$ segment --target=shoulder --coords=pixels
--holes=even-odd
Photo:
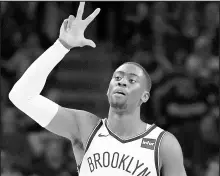
[[[164,135],[162,141],[161,139],[161,144],[160,148],[161,152],[166,151],[164,152],[172,151],[173,149],[177,150],[180,149],[180,145],[176,137],[171,133],[167,131],[166,131]]]
[[[166,132],[161,140],[160,149],[159,147],[160,153],[161,166],[163,166],[166,162],[170,162],[167,160],[175,160],[175,158],[178,159],[182,159],[182,150],[180,145],[176,137],[171,133],[167,131]]]

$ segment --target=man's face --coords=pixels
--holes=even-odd
[[[142,70],[138,66],[131,64],[125,64],[121,66],[114,72],[114,73],[109,85],[108,93],[107,93],[110,106],[119,110],[127,110],[128,108],[132,108],[132,109],[138,106],[140,106],[141,102],[141,98],[144,94],[145,90],[146,79]]]

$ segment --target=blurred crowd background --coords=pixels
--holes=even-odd
[[[108,105],[106,93],[113,71],[122,63],[128,61],[134,61],[140,63],[150,74],[153,84],[150,100],[142,106],[142,118],[145,122],[154,123],[175,135],[181,144],[184,156],[184,162],[188,176],[219,176],[219,101],[218,97],[219,87],[219,2],[190,2],[86,2],[84,17],[88,16],[95,8],[100,7],[102,11],[86,30],[85,36],[93,40],[97,45],[96,50],[88,47],[72,49],[49,76],[42,94],[63,106],[86,110],[96,114],[102,118],[106,118],[108,111]],[[1,151],[1,175],[6,176],[77,176],[76,165],[70,142],[45,130],[10,103],[8,98],[8,94],[13,85],[17,81],[32,62],[54,43],[58,37],[61,24],[71,14],[75,15],[79,4],[78,2],[1,2],[1,110],[2,132]]]

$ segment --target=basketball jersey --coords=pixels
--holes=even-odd
[[[122,139],[112,132],[108,127],[106,119],[100,121],[93,131],[88,140],[84,156],[80,166],[78,168],[79,176],[159,176],[159,150],[160,142],[165,132],[164,130],[158,127],[154,124],[150,125],[147,125],[145,132],[134,137],[126,139]]]

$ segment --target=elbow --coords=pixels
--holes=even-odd
[[[21,93],[15,89],[15,85],[10,92],[9,91],[8,97],[11,102],[15,105],[16,105],[23,99],[25,98],[22,98]]]
[[[9,100],[12,102],[14,101],[15,97],[14,92],[13,94],[13,90],[11,90],[8,95]]]
[[[27,105],[28,101],[27,99],[22,96],[21,95],[20,93],[14,90],[11,90],[8,95],[9,100],[13,103],[13,105],[17,107],[19,110],[23,111],[25,106]]]
[[[14,100],[18,95],[18,90],[16,89],[16,85],[14,85],[8,95],[9,100],[13,102]]]
[[[15,102],[18,102],[18,97],[16,93],[14,92],[12,91],[14,90],[11,90],[8,95],[9,100],[15,105],[18,104]]]

